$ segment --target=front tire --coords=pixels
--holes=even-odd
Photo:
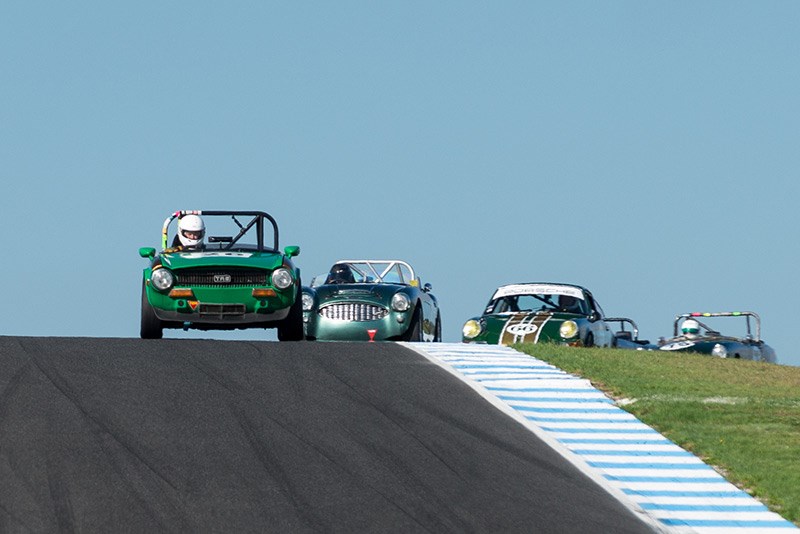
[[[592,347],[594,346],[594,342],[593,335],[592,333],[588,333],[585,341],[584,344],[585,347]]]
[[[418,305],[414,312],[408,329],[403,337],[403,340],[409,342],[423,342],[420,307]]]
[[[441,318],[439,314],[437,314],[437,317],[435,327],[435,332],[433,342],[441,342],[442,340],[442,331]]]
[[[277,331],[279,341],[301,341],[304,339],[302,302],[302,292],[298,283],[298,289],[295,301],[290,308],[289,315],[278,324]]]
[[[163,322],[156,316],[154,311],[147,298],[147,294],[144,282],[143,281],[142,288],[141,313],[140,332],[141,339],[161,339],[163,336]]]

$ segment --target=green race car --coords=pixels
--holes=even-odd
[[[675,317],[673,324],[673,337],[666,339],[660,338],[657,349],[665,351],[700,353],[722,358],[743,359],[773,363],[778,362],[775,350],[761,339],[761,324],[759,315],[749,311],[733,312],[697,312],[680,314]],[[745,327],[745,332],[743,336],[726,335],[704,323],[710,319],[722,317],[727,318],[735,318],[744,319]],[[755,333],[753,333],[751,321],[755,324]]]
[[[617,339],[604,319],[604,313],[590,292],[582,287],[570,284],[542,283],[522,283],[501,286],[493,294],[482,315],[465,321],[462,331],[462,341],[466,343],[480,343],[509,345],[517,343],[533,343],[550,342],[573,346],[598,346],[609,347],[616,346]]]
[[[431,292],[432,288],[429,283],[422,286],[413,269],[408,263],[398,260],[342,260],[335,263],[328,274],[317,276],[311,286],[303,288],[303,313],[307,340],[345,341],[441,341],[441,317],[437,299]]]
[[[273,217],[262,211],[193,211],[177,211],[165,220],[162,230],[161,252],[157,253],[154,247],[139,248],[140,256],[149,260],[149,265],[143,270],[140,335],[146,339],[161,339],[164,328],[210,330],[226,330],[252,328],[276,328],[279,341],[303,340],[303,331],[300,271],[291,260],[299,254],[299,246],[287,246],[281,253],[278,248],[278,227]],[[177,219],[178,227],[174,234],[170,231],[170,223]],[[170,234],[174,238],[168,247]]]

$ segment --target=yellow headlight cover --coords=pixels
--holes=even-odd
[[[578,333],[579,330],[576,321],[568,320],[563,322],[559,329],[560,336],[564,339],[574,338]]]
[[[462,328],[462,332],[464,337],[470,339],[474,338],[481,333],[481,327],[478,321],[471,319],[466,322]]]

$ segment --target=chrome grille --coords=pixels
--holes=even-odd
[[[174,271],[176,278],[175,286],[239,287],[262,286],[268,285],[269,274],[266,270],[252,269],[241,269],[230,268],[226,269],[185,269]]]
[[[360,322],[363,321],[372,321],[381,319],[389,313],[388,309],[378,305],[363,303],[338,303],[322,307],[319,311],[319,315],[328,319]]]

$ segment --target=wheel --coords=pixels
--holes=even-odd
[[[154,311],[147,298],[146,288],[143,281],[142,288],[141,315],[140,332],[140,337],[143,339],[161,339],[163,336],[163,324],[161,320],[157,318]]]
[[[413,342],[418,342],[423,340],[422,332],[420,307],[418,305],[414,312],[408,328],[403,338],[404,341]]]
[[[439,314],[437,314],[437,317],[435,327],[435,332],[433,341],[436,342],[441,342],[442,340],[442,330],[441,319]]]
[[[304,339],[303,324],[302,299],[302,292],[299,288],[301,287],[298,283],[298,289],[296,298],[290,309],[288,316],[280,322],[277,327],[278,341],[300,341]]]
[[[588,333],[585,341],[584,344],[585,347],[593,347],[594,345],[593,335],[592,333]]]

